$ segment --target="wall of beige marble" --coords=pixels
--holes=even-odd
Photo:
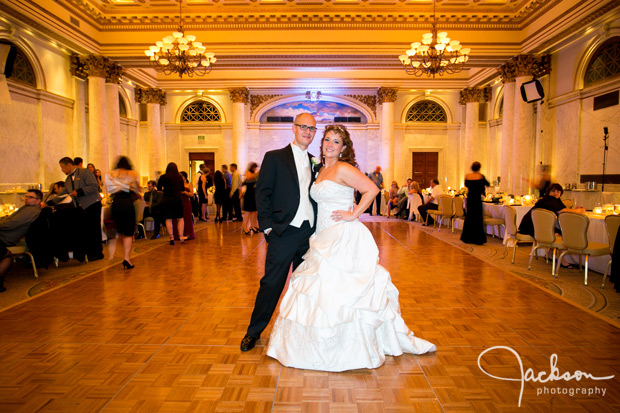
[[[10,40],[20,46],[31,60],[38,77],[37,89],[9,82],[13,104],[0,106],[0,145],[3,161],[0,165],[0,183],[41,183],[44,187],[64,177],[56,162],[63,156],[83,156],[87,161],[87,136],[80,136],[75,109],[76,97],[75,82],[70,73],[69,52],[29,33],[24,28],[16,27]],[[607,174],[620,174],[620,105],[593,112],[593,97],[620,88],[620,79],[584,88],[581,78],[591,50],[611,36],[620,35],[620,18],[605,27],[595,28],[578,40],[558,45],[553,49],[551,74],[543,79],[546,96],[544,103],[537,104],[537,114],[533,119],[534,165],[551,163],[555,180],[563,184],[577,182],[579,175],[602,173],[603,127],[608,126],[610,134]],[[394,105],[394,165],[381,165],[381,137],[378,123],[373,121],[366,125],[350,125],[361,171],[369,172],[378,164],[384,168],[388,180],[395,179],[401,184],[411,173],[411,152],[437,150],[440,156],[439,179],[446,186],[459,187],[468,168],[463,152],[464,107],[458,103],[459,90],[414,91],[401,90]],[[215,165],[241,161],[232,158],[232,103],[228,90],[204,94],[221,110],[222,121],[214,124],[179,124],[179,116],[185,106],[200,97],[195,93],[167,91],[167,104],[161,108],[162,154],[157,163],[163,171],[168,162],[177,162],[181,169],[187,169],[189,152],[215,152]],[[125,80],[119,89],[128,109],[128,117],[120,120],[121,152],[129,156],[143,176],[152,178],[155,172],[149,170],[148,154],[149,140],[146,123],[138,121],[139,110],[135,100],[135,86]],[[483,171],[491,181],[501,174],[501,153],[511,149],[502,147],[502,120],[498,116],[498,104],[502,97],[502,82],[492,85],[492,98],[487,107],[487,123],[480,123],[474,153],[483,166]],[[290,125],[258,124],[250,119],[249,105],[246,105],[247,130],[245,160],[261,162],[264,152],[290,144],[292,137]],[[419,99],[430,99],[442,104],[448,115],[448,123],[440,125],[426,125],[407,123],[405,118],[408,108]],[[323,124],[309,152],[318,155]],[[278,94],[277,90],[261,90],[265,94]],[[616,190],[620,188],[605,185],[607,190]],[[102,169],[108,169],[110,165],[96,165]],[[205,135],[205,140],[199,140],[197,135]],[[246,165],[239,164],[244,172]],[[110,161],[117,155],[111,154]]]

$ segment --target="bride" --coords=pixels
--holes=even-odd
[[[373,201],[379,190],[369,179],[356,168],[355,155],[349,133],[343,125],[328,125],[325,130],[321,145],[321,156],[324,165],[310,191],[312,198],[318,202],[318,214],[316,232],[310,239],[310,247],[304,258],[304,262],[293,272],[288,289],[281,302],[280,311],[271,335],[267,354],[289,367],[327,371],[341,371],[364,368],[376,368],[384,363],[386,355],[398,356],[404,353],[420,354],[436,351],[435,345],[414,335],[408,328],[401,316],[396,287],[392,284],[389,273],[378,262],[378,248],[370,232],[357,218]],[[363,194],[358,205],[353,204],[354,188]]]

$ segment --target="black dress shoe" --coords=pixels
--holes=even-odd
[[[104,255],[102,254],[91,257],[89,256],[88,258],[89,262],[100,260],[102,260],[104,257]]]
[[[242,340],[240,347],[241,351],[248,351],[254,348],[259,337],[253,337],[249,335],[246,334],[244,338]]]

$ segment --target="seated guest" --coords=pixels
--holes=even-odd
[[[412,181],[409,192],[409,207],[410,211],[409,212],[408,219],[411,220],[416,219],[413,217],[420,215],[419,211],[419,207],[424,204],[424,197],[422,193],[422,189],[417,181]]]
[[[153,180],[149,180],[147,184],[147,192],[144,193],[143,197],[145,201],[146,205],[145,204],[144,218],[152,217],[154,222],[154,233],[150,239],[158,239],[161,225],[161,218],[159,209],[159,205],[162,199],[163,193],[157,190],[157,183]],[[144,225],[144,219],[143,222]]]
[[[429,198],[427,202],[417,208],[424,223],[426,221],[428,214],[428,210],[439,210],[438,201],[438,196],[444,194],[443,188],[439,185],[439,181],[437,179],[433,179],[430,184],[431,188],[431,193]],[[429,226],[434,224],[434,220],[431,216],[428,219],[428,224]]]
[[[65,187],[64,181],[59,181],[52,184],[48,193],[43,202],[43,207],[47,206],[55,209],[60,208],[68,204],[72,207],[74,206],[72,198],[67,194],[59,194]]]
[[[11,254],[6,247],[17,245],[20,239],[25,236],[32,222],[35,221],[41,212],[42,192],[36,189],[29,189],[26,193],[24,200],[24,205],[12,214],[6,217],[0,218],[0,292],[6,291],[4,284],[4,277],[11,265],[12,261]]]
[[[396,208],[398,200],[399,187],[396,181],[393,181],[391,185],[390,189],[388,193],[388,199],[386,207],[387,211],[387,218],[390,218],[392,209]]]
[[[557,183],[553,183],[549,187],[547,194],[537,201],[535,205],[525,214],[519,226],[518,231],[523,234],[534,236],[534,226],[532,218],[532,210],[541,208],[549,210],[553,212],[557,215],[561,213],[568,212],[585,213],[585,209],[582,207],[578,207],[574,209],[567,208],[564,204],[561,199],[560,199],[563,193],[563,189],[561,185]],[[556,232],[560,233],[559,227]]]
[[[394,215],[400,218],[406,219],[408,215],[408,196],[412,181],[412,179],[408,178],[405,185],[400,188],[398,192],[398,200],[396,204],[396,211]]]

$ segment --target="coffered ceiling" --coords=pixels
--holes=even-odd
[[[177,87],[190,87],[197,84],[224,87],[247,86],[281,87],[288,85],[338,87],[396,86],[403,87],[464,87],[483,83],[495,76],[495,69],[516,53],[545,53],[572,36],[580,36],[593,25],[609,20],[620,13],[618,0],[438,0],[435,6],[437,27],[472,50],[466,70],[458,74],[436,78],[413,78],[405,74],[397,58],[411,43],[420,40],[422,33],[429,31],[433,18],[433,2],[429,0],[182,0],[182,14],[186,33],[195,35],[218,59],[211,74],[203,78],[191,79],[163,75],[150,68],[144,50],[158,40],[176,30],[179,24],[179,4],[177,0],[0,0],[0,13],[12,24],[26,24],[72,52],[104,54],[127,69],[128,75],[139,82]]]

